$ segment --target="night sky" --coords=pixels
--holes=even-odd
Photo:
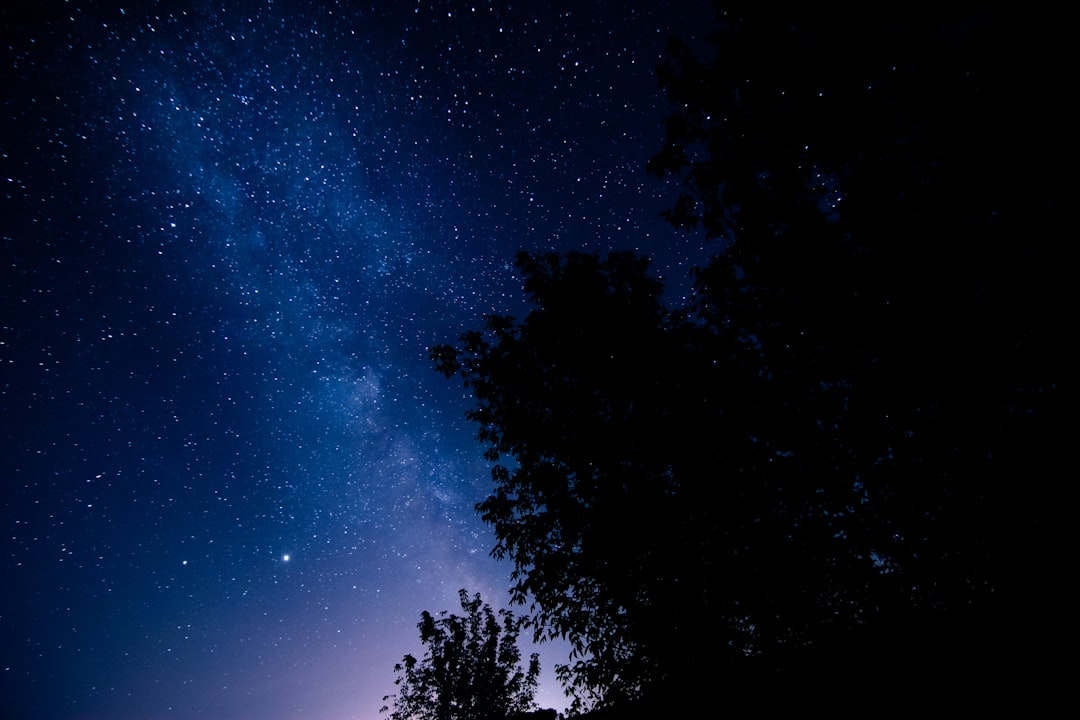
[[[521,313],[525,305],[512,259],[516,250],[641,250],[674,294],[686,291],[688,267],[700,260],[701,240],[673,231],[657,215],[675,196],[643,168],[660,146],[666,106],[653,75],[671,31],[683,36],[709,22],[708,12],[675,10],[681,3],[574,2],[374,3],[233,2],[131,3],[40,0],[2,11],[0,153],[2,479],[3,571],[0,611],[0,716],[25,719],[156,718],[334,718],[374,720],[403,654],[422,652],[416,627],[421,611],[456,610],[461,586],[505,607],[511,567],[489,557],[495,536],[472,509],[491,487],[489,468],[463,414],[470,401],[458,383],[438,376],[426,353],[494,312]],[[541,706],[566,706],[551,669],[567,649],[544,644]]]

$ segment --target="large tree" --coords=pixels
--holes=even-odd
[[[381,709],[393,720],[503,720],[515,714],[535,709],[534,697],[540,670],[538,654],[531,655],[527,669],[521,666],[521,654],[516,642],[524,621],[505,609],[496,613],[476,594],[471,598],[463,588],[459,593],[463,616],[444,613],[437,618],[425,611],[419,624],[420,639],[427,649],[422,660],[408,654],[395,666],[397,693],[383,698],[393,704]]]
[[[432,352],[442,372],[461,375],[477,400],[471,414],[494,462],[495,491],[478,507],[497,534],[496,554],[514,560],[517,599],[533,603],[540,633],[570,637],[578,657],[561,673],[580,697],[612,703],[711,676],[800,679],[807,692],[828,677],[925,680],[956,663],[1000,674],[1001,648],[1053,591],[1056,534],[1049,502],[1026,483],[1054,476],[1065,455],[1062,384],[1066,356],[1059,319],[1064,305],[1063,190],[1046,170],[1064,128],[1053,40],[1034,37],[1031,25],[1003,12],[785,10],[754,6],[721,12],[708,60],[674,42],[659,77],[675,108],[650,171],[683,182],[669,220],[719,241],[716,258],[698,271],[697,295],[687,307],[668,311],[643,259],[628,254],[518,257],[532,309],[526,318],[488,317],[483,328]],[[919,667],[897,659],[922,649]]]
[[[858,533],[867,490],[859,479],[835,467],[844,451],[830,427],[810,416],[837,415],[836,400],[820,387],[794,397],[795,384],[761,371],[760,349],[736,331],[703,323],[695,314],[667,312],[660,302],[661,285],[647,274],[647,261],[626,252],[599,257],[573,254],[517,257],[534,310],[521,322],[498,316],[486,319],[485,331],[466,333],[459,347],[441,346],[433,352],[443,373],[461,373],[478,403],[469,414],[488,446],[497,488],[478,508],[497,534],[496,556],[514,559],[515,599],[532,603],[540,634],[570,639],[576,658],[558,671],[579,702],[575,709],[636,699],[654,687],[703,680],[723,669],[729,676],[745,658],[821,640],[822,628],[859,623],[875,585],[891,584],[884,552]]]

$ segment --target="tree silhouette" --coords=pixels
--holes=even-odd
[[[535,708],[534,697],[540,670],[538,654],[532,654],[527,670],[522,668],[517,639],[524,621],[505,609],[496,613],[476,594],[471,598],[463,588],[458,593],[464,616],[442,613],[438,620],[425,610],[418,625],[421,641],[427,648],[421,661],[409,654],[395,667],[397,694],[384,697],[393,707],[384,706],[381,711],[389,713],[390,720],[503,720],[515,713],[523,713]]]
[[[483,327],[431,352],[442,373],[461,376],[477,401],[470,414],[493,462],[494,492],[477,507],[496,532],[495,555],[514,560],[515,599],[533,603],[539,633],[570,638],[576,654],[559,672],[584,705],[698,693],[717,677],[746,694],[781,681],[802,694],[872,686],[877,676],[924,691],[954,667],[1004,683],[1011,637],[1038,646],[1029,623],[1057,592],[1061,524],[1046,496],[1025,487],[1031,478],[1053,478],[1065,461],[1063,382],[1067,354],[1059,320],[1064,305],[1063,189],[1044,167],[1064,135],[1064,113],[1052,73],[1064,43],[1034,42],[1033,26],[999,11],[877,12],[749,6],[720,14],[709,61],[674,41],[659,78],[674,107],[662,149],[649,163],[651,173],[679,179],[683,189],[667,218],[719,241],[716,257],[697,271],[697,293],[686,307],[668,311],[643,259],[632,254],[517,256],[532,309],[525,319],[488,316]],[[1027,43],[1037,51],[1002,57],[1002,45]],[[1002,111],[1020,103],[1022,117]]]
[[[677,340],[666,333],[666,314],[659,302],[660,284],[648,277],[646,260],[618,252],[602,261],[589,254],[535,257],[522,253],[516,261],[526,275],[525,290],[537,308],[520,326],[507,317],[489,317],[484,332],[467,333],[461,351],[444,345],[433,352],[443,373],[461,372],[479,402],[469,417],[480,425],[480,438],[489,443],[488,459],[512,458],[514,467],[495,466],[496,493],[477,507],[498,536],[497,555],[514,557],[515,600],[537,599],[539,628],[549,636],[568,636],[580,656],[575,668],[558,670],[586,699],[592,690],[633,695],[634,687],[621,687],[614,677],[637,677],[628,667],[651,661],[628,635],[639,625],[625,625],[634,612],[660,605],[654,593],[684,555],[658,551],[655,542],[676,540],[657,519],[671,502],[684,499],[671,493],[669,428],[678,410],[670,403]]]
[[[628,253],[612,253],[606,259],[572,252],[566,256],[517,256],[534,310],[520,323],[505,317],[487,317],[485,331],[466,333],[460,347],[440,346],[433,353],[442,372],[462,375],[478,402],[469,415],[489,445],[488,460],[513,462],[495,466],[496,491],[477,507],[496,532],[496,556],[514,559],[514,599],[534,603],[537,626],[548,637],[568,637],[576,652],[572,662],[557,671],[577,699],[574,710],[637,699],[654,687],[699,680],[765,649],[807,642],[812,627],[857,622],[871,585],[892,582],[872,544],[849,536],[846,515],[865,502],[865,488],[839,472],[810,481],[803,478],[843,452],[830,446],[829,432],[803,417],[808,411],[784,396],[790,387],[760,371],[759,349],[733,331],[703,323],[694,315],[667,312],[659,301],[661,285],[647,275],[647,261]],[[821,411],[835,410],[827,398],[811,398]]]

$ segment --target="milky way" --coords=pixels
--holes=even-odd
[[[656,256],[656,269],[677,292],[700,248],[657,218],[672,194],[644,173],[644,162],[659,146],[664,105],[652,74],[671,31],[686,35],[704,16],[601,3],[532,10],[532,3],[133,3],[129,6],[74,1],[3,13],[3,131],[0,135],[0,230],[4,247],[2,336],[4,590],[1,620],[4,716],[35,718],[375,718],[402,654],[419,650],[416,627],[421,610],[455,609],[460,586],[505,606],[510,568],[488,557],[494,538],[472,509],[489,488],[489,472],[464,416],[463,389],[435,374],[426,350],[477,323],[484,312],[522,312],[515,251],[637,249]],[[566,648],[542,645],[545,676],[541,704],[564,707],[550,669]]]

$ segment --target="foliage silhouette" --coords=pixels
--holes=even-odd
[[[524,620],[503,609],[496,614],[477,594],[471,598],[463,588],[459,593],[463,616],[444,613],[437,619],[425,611],[418,626],[421,641],[427,648],[421,661],[409,654],[395,667],[397,694],[384,697],[384,702],[392,702],[393,708],[384,705],[381,712],[389,712],[389,720],[503,720],[516,713],[523,713],[535,708],[534,697],[540,670],[538,654],[531,655],[527,670],[521,666],[521,656],[517,641]]]
[[[538,635],[568,637],[576,655],[558,672],[583,707],[699,692],[720,676],[744,692],[782,681],[808,695],[869,685],[877,674],[919,688],[960,663],[974,676],[1005,679],[1008,637],[1027,636],[1015,629],[1058,593],[1060,524],[1044,495],[1021,488],[1026,478],[1053,478],[1065,459],[1062,386],[1067,354],[1059,318],[1064,305],[1063,190],[1045,166],[1064,136],[1064,102],[1055,84],[1064,40],[1035,39],[1035,27],[1002,11],[780,9],[751,4],[719,13],[709,62],[674,41],[658,76],[675,109],[649,172],[680,180],[683,190],[667,217],[675,225],[720,241],[716,257],[696,271],[697,293],[686,307],[668,311],[645,260],[632,254],[517,256],[532,309],[525,319],[489,315],[481,329],[431,351],[440,372],[461,376],[477,402],[469,413],[493,463],[494,492],[477,507],[496,532],[495,555],[514,560],[514,599],[532,605]],[[1004,42],[1037,49],[1022,57],[1001,55]],[[1020,117],[1002,111],[1018,103],[1026,110]]]
[[[563,666],[559,671],[585,698],[603,677],[624,674],[636,661],[653,662],[636,651],[622,620],[631,612],[658,606],[652,586],[640,586],[637,576],[646,571],[659,580],[675,570],[670,553],[657,551],[656,543],[677,541],[662,525],[653,526],[653,514],[667,514],[665,507],[684,498],[671,493],[669,434],[663,432],[676,408],[668,405],[677,353],[669,350],[678,339],[665,333],[666,315],[659,302],[660,284],[648,277],[644,259],[618,252],[601,261],[596,256],[573,253],[566,257],[518,255],[518,265],[526,275],[525,290],[538,308],[519,326],[506,317],[488,317],[486,326],[490,339],[477,331],[465,335],[463,352],[444,346],[433,351],[444,373],[462,372],[479,403],[469,417],[480,425],[480,438],[490,444],[487,458],[513,457],[516,468],[496,466],[497,490],[477,508],[497,531],[496,555],[514,557],[515,600],[537,599],[538,627],[549,636],[567,636],[580,656],[572,672]],[[632,694],[633,688],[618,689],[617,683],[606,691]]]

